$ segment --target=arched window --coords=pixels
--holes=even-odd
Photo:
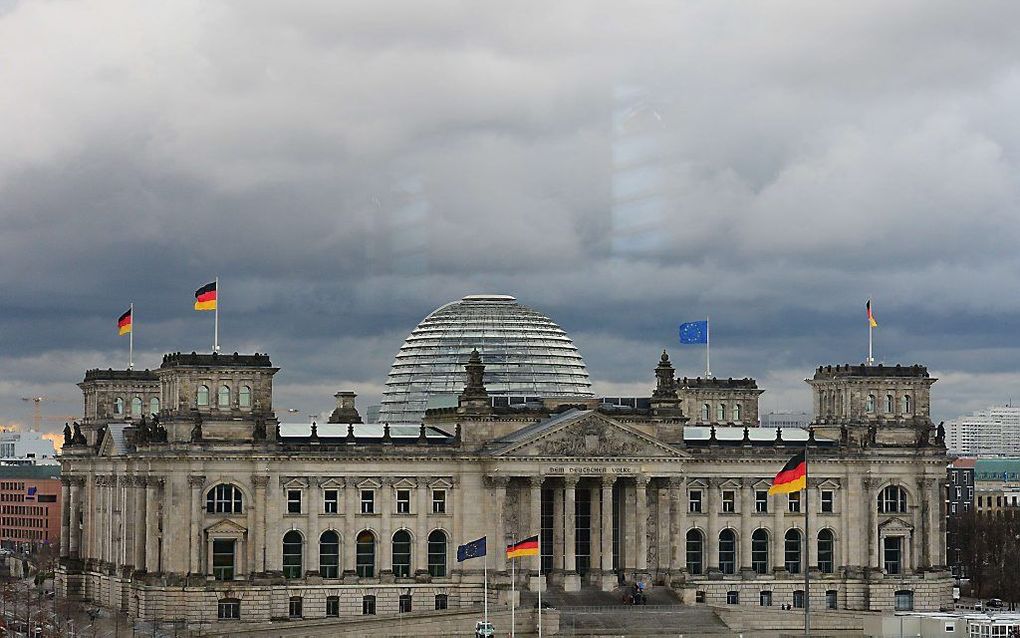
[[[204,385],[200,385],[197,390],[197,406],[209,406],[209,390],[208,386]]]
[[[250,386],[242,385],[239,390],[239,406],[243,408],[251,407],[251,390]]]
[[[429,575],[433,577],[445,577],[447,568],[447,538],[445,533],[441,530],[434,530],[429,535],[427,540],[428,544],[428,567]]]
[[[207,505],[207,513],[242,513],[243,509],[242,492],[238,487],[228,484],[219,484],[210,489],[207,493],[206,503]]]
[[[719,568],[722,573],[727,574],[731,574],[735,573],[736,559],[736,536],[732,529],[723,529],[719,535]]]
[[[686,552],[688,572],[695,575],[699,575],[703,573],[703,536],[700,530],[696,529],[690,529],[686,535]]]
[[[123,415],[125,407],[125,400],[121,397],[116,397],[114,403],[114,415]]]
[[[708,422],[710,418],[710,407],[708,403],[702,405],[701,412],[701,420],[704,422]]]
[[[142,401],[140,397],[134,397],[131,401],[131,412],[132,416],[136,417],[140,417],[142,414]]]
[[[901,487],[894,485],[887,486],[880,494],[878,501],[878,511],[882,513],[907,513],[907,498],[906,491]]]
[[[823,529],[819,531],[817,539],[818,547],[817,546],[818,556],[817,558],[819,571],[823,573],[833,573],[834,569],[834,537],[832,531],[828,529]]]
[[[399,530],[393,535],[392,542],[392,564],[394,576],[399,577],[410,577],[411,553],[411,536],[407,530]]]
[[[320,568],[320,576],[324,578],[339,578],[340,541],[339,536],[334,530],[327,530],[320,535],[319,544]]]
[[[356,542],[356,572],[359,577],[374,577],[375,553],[375,539],[374,535],[371,531],[365,530],[358,534]]]
[[[718,404],[716,411],[716,422],[725,422],[725,404]]]
[[[283,538],[283,574],[285,578],[298,578],[302,577],[303,565],[302,547],[303,543],[301,535],[297,530],[291,530],[286,533]]]
[[[160,400],[156,397],[151,397],[149,404],[149,410],[150,414],[158,414],[160,409]]]
[[[751,542],[751,553],[752,569],[758,574],[766,574],[768,570],[769,558],[769,536],[766,530],[759,528],[752,533]]]
[[[795,529],[789,529],[785,535],[785,569],[791,574],[799,574],[801,570],[801,534],[799,530]]]
[[[739,422],[741,419],[741,408],[740,404],[734,404],[732,408],[732,420],[735,422]]]
[[[908,415],[912,413],[911,397],[908,395],[903,395],[901,399],[902,414]]]
[[[866,404],[865,408],[867,413],[873,413],[875,410],[875,403],[876,399],[874,394],[869,394],[867,397]]]
[[[894,413],[894,400],[893,395],[889,394],[886,396],[886,400],[885,413]]]
[[[220,385],[217,396],[217,405],[222,408],[229,407],[230,403],[230,388],[226,385]]]

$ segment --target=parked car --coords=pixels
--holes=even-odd
[[[1002,609],[1004,606],[1003,600],[996,598],[985,600],[984,606],[989,609]]]
[[[475,638],[492,638],[495,634],[494,628],[490,621],[477,621],[475,627]]]

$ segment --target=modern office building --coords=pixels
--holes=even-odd
[[[946,528],[947,532],[946,550],[947,562],[953,575],[959,577],[967,577],[967,568],[962,559],[961,539],[957,538],[957,523],[965,516],[976,511],[975,506],[976,491],[975,484],[975,471],[976,459],[972,457],[960,457],[953,460],[947,468],[946,496],[945,509],[947,520]]]
[[[1020,508],[1020,458],[996,458],[992,459],[978,458],[975,462],[974,470],[975,504],[976,511],[983,513],[993,512],[1007,508]]]
[[[0,432],[0,465],[48,463],[55,464],[56,451],[53,442],[44,438],[41,433],[33,430],[9,430]]]
[[[945,566],[945,448],[928,416],[931,378],[924,366],[823,366],[808,379],[816,407],[811,430],[753,428],[713,419],[715,406],[741,404],[740,416],[756,414],[758,389],[743,381],[696,388],[711,393],[708,424],[693,425],[667,353],[660,354],[643,400],[604,404],[590,394],[582,360],[561,330],[506,298],[467,298],[432,337],[419,327],[402,350],[409,372],[390,376],[402,390],[388,397],[395,414],[418,409],[418,389],[459,387],[453,406],[429,408],[415,424],[362,424],[350,393],[337,393],[337,409],[326,424],[280,424],[272,410],[272,381],[277,369],[266,355],[168,354],[141,395],[160,397],[157,421],[108,418],[118,397],[133,400],[104,373],[85,373],[85,419],[66,434],[62,457],[66,487],[57,588],[65,594],[124,610],[137,619],[186,620],[194,627],[221,622],[292,622],[480,606],[486,570],[493,603],[507,600],[512,576],[518,589],[607,590],[641,581],[673,588],[682,600],[737,605],[804,605],[803,571],[812,571],[811,606],[847,609],[937,609],[951,600],[951,580]],[[810,496],[767,493],[776,472],[807,445],[811,446]],[[521,560],[513,576],[501,545],[541,532],[540,555]],[[483,537],[488,539],[487,571],[480,559],[456,562],[456,546]],[[542,352],[546,358],[520,376],[509,363]],[[488,380],[496,390],[538,399],[495,405]],[[488,339],[461,363],[465,342],[476,336]],[[491,317],[479,335],[470,332],[474,315]],[[444,338],[465,314],[456,339]],[[475,304],[500,309],[475,313]]]
[[[60,539],[61,525],[61,469],[59,465],[43,464],[39,465],[16,465],[0,466],[0,546],[29,551],[45,545],[56,545]]]
[[[966,456],[1020,456],[1020,407],[1006,406],[995,406],[945,422],[947,448],[950,454]]]

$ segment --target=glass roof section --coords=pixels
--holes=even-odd
[[[590,380],[583,359],[568,335],[549,318],[505,295],[471,295],[441,307],[429,315],[411,332],[398,352],[388,377],[382,400],[379,421],[390,423],[419,423],[431,397],[460,394],[466,381],[465,365],[473,349],[478,349],[485,367],[484,381],[490,396],[575,397],[593,397]]]

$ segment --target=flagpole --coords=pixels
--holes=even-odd
[[[706,377],[710,379],[712,375],[710,369],[710,317],[706,316]]]
[[[129,362],[128,369],[133,371],[133,343],[134,327],[135,323],[134,320],[133,305],[133,301],[129,308],[131,320],[131,328],[129,334]]]
[[[805,615],[804,636],[810,636],[810,618],[809,614],[810,606],[810,579],[809,575],[810,569],[809,558],[810,554],[809,549],[811,543],[811,539],[809,525],[809,518],[810,506],[809,502],[810,488],[809,482],[810,470],[810,465],[808,461],[810,438],[810,433],[805,445],[804,453],[805,465],[804,512],[805,520],[804,524],[805,536],[803,547],[804,563],[803,567],[804,571],[804,611]]]
[[[215,353],[219,352],[218,335],[218,311],[220,303],[220,291],[218,281],[218,275],[215,279],[215,283],[216,305],[214,311],[214,341],[213,352]]]
[[[515,579],[515,568],[516,560],[511,557],[511,584],[512,588],[511,593],[511,638],[515,638],[515,610],[516,606]]]
[[[488,582],[487,573],[487,550],[486,553],[483,557],[483,596],[484,613],[483,616],[487,627],[488,625],[488,603],[487,586]]]
[[[541,523],[539,524],[538,545],[538,626],[538,638],[542,638],[542,591],[543,587],[542,576],[542,555],[541,532]]]
[[[872,322],[869,316],[868,325],[868,366],[872,365],[874,361],[873,354],[873,329]]]

